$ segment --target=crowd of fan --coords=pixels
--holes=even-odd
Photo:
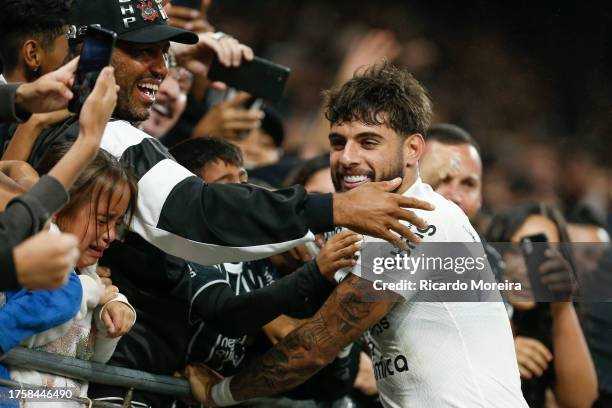
[[[300,320],[314,314],[333,290],[336,271],[353,265],[360,235],[349,231],[287,246],[287,251],[249,257],[242,253],[234,259],[221,249],[214,263],[190,257],[189,252],[148,238],[162,229],[169,201],[159,210],[152,226],[140,221],[142,188],[152,164],[125,160],[130,148],[142,141],[130,142],[114,151],[104,132],[116,109],[131,109],[139,117],[120,80],[132,68],[124,61],[104,69],[78,118],[66,110],[79,50],[66,37],[72,6],[65,0],[1,0],[0,55],[6,84],[0,86],[0,139],[3,155],[0,164],[0,315],[0,353],[18,346],[165,375],[185,375],[188,364],[203,363],[224,376],[232,376],[300,325]],[[232,66],[252,57],[252,50],[226,34],[214,36],[214,22],[207,21],[209,2],[203,1],[201,11],[165,4],[170,25],[199,33],[196,45],[172,44],[157,75],[149,79],[159,81],[154,103],[132,125],[156,140],[140,153],[150,160],[171,159],[210,185],[247,183],[255,189],[278,190],[301,184],[310,194],[337,193],[330,170],[328,131],[324,102],[300,94],[309,82],[308,59],[280,44],[274,52],[284,63],[296,64],[289,87],[294,113],[288,121],[272,105],[252,109],[253,96],[207,82],[204,71],[213,56]],[[563,281],[564,271],[595,287],[609,283],[608,223],[610,198],[609,169],[597,163],[589,152],[563,149],[546,142],[509,137],[494,144],[452,124],[433,124],[426,132],[427,149],[420,163],[420,178],[461,208],[481,235],[491,242],[518,242],[525,236],[543,232],[551,242],[599,243],[547,254],[552,286],[559,292],[576,293],[577,282]],[[606,303],[535,303],[519,297],[507,299],[524,396],[531,407],[605,407],[612,402],[612,307]],[[365,344],[355,342],[303,385],[274,398],[262,398],[242,406],[379,407],[373,366]],[[333,86],[342,86],[360,68],[400,57],[402,48],[390,31],[371,30],[353,40],[336,73]],[[0,376],[27,384],[77,388],[80,395],[120,402],[126,390],[0,364]],[[224,239],[214,235],[223,227],[240,236],[240,204],[211,199],[201,204],[215,220],[206,244],[233,247],[252,246],[248,238]],[[189,406],[196,403],[137,391],[133,400],[152,406]],[[424,39],[411,41],[408,48],[422,57],[422,65],[409,68],[423,73],[437,51]],[[497,262],[500,275],[519,280],[527,273],[506,253]],[[154,50],[138,47],[123,53],[138,62],[156,58]],[[192,188],[190,197],[169,210],[190,215],[199,190]],[[283,196],[251,196],[254,215],[259,202],[283,200]],[[471,133],[480,136],[491,129],[478,128],[479,120],[469,120]],[[306,125],[296,110],[317,117]],[[442,101],[447,110],[436,117],[451,117],[452,104]],[[129,131],[116,126],[116,139]],[[244,194],[227,187],[221,194]],[[178,184],[158,195],[170,196]],[[103,8],[110,1],[89,1]],[[60,136],[73,128],[71,139]],[[350,225],[334,220],[336,226]]]

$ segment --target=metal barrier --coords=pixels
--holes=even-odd
[[[107,365],[29,349],[16,347],[0,357],[0,362],[7,364],[67,377],[108,385],[183,398],[191,396],[190,385],[185,379],[159,375],[137,370]],[[106,405],[92,404],[92,407],[115,407],[119,405],[106,403]]]

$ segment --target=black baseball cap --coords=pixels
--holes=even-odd
[[[69,20],[70,27],[68,35],[71,40],[78,41],[85,34],[87,25],[97,25],[117,33],[117,39],[137,43],[153,43],[166,40],[186,44],[194,44],[198,42],[198,37],[195,33],[167,25],[167,15],[163,9],[161,0],[73,0]]]

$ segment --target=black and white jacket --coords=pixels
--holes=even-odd
[[[130,229],[167,253],[205,265],[260,259],[286,250],[314,238],[312,234],[333,229],[332,194],[308,195],[301,185],[273,192],[250,185],[225,185],[207,184],[176,162],[160,142],[134,127],[128,121],[114,120],[107,125],[101,144],[102,148],[121,160],[129,163],[137,178],[139,187],[137,210]],[[38,139],[28,161],[35,166],[52,145],[74,140],[78,137],[79,124],[77,118],[71,118],[61,124],[44,132]]]

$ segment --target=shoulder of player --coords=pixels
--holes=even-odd
[[[454,203],[434,191],[428,185],[424,185],[415,198],[426,201],[434,205],[435,209],[431,211],[415,209],[414,213],[427,222],[428,226],[427,228],[420,230],[415,227],[412,228],[424,242],[449,241],[463,242],[464,241],[475,241],[473,235],[476,235],[467,217],[461,209]]]

